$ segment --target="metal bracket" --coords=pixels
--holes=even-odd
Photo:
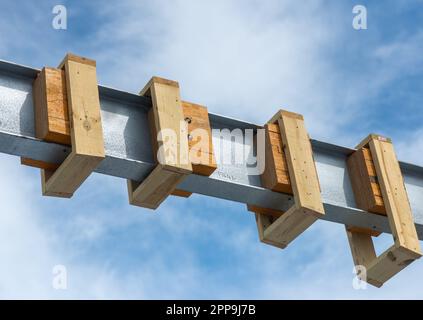
[[[362,280],[377,287],[381,286],[388,280],[412,262],[422,256],[418,238],[407,193],[398,161],[396,157],[393,145],[390,139],[377,135],[370,135],[357,146],[358,150],[349,157],[348,161],[351,180],[357,205],[363,208],[380,214],[386,212],[395,243],[378,257],[376,255],[371,233],[361,230],[354,230],[346,225],[346,230],[353,258],[354,264],[362,267],[357,269],[357,276]],[[376,176],[377,185],[380,189],[381,199],[378,199],[377,188],[372,189],[369,182],[371,176]],[[369,159],[373,161],[375,174],[372,174],[372,168],[369,164]],[[371,179],[373,184],[375,179]]]
[[[292,190],[294,197],[295,204],[285,212],[248,206],[249,211],[255,211],[260,240],[265,243],[282,248],[284,248],[318,219],[324,217],[324,210],[321,198],[321,192],[311,146],[302,115],[280,110],[266,125],[267,134],[266,157],[266,169],[262,177],[263,185],[270,185],[265,181],[273,181],[273,190]],[[275,152],[274,146],[278,147],[279,141],[272,143],[270,129],[274,124],[278,125],[283,148]],[[281,169],[287,166],[288,178]]]
[[[73,194],[105,157],[102,125],[100,111],[100,106],[96,75],[96,61],[77,56],[72,54],[67,54],[58,69],[50,68],[44,68],[39,74],[33,84],[35,115],[35,126],[38,137],[47,141],[57,142],[65,144],[71,144],[72,148],[70,153],[61,165],[56,166],[51,164],[22,159],[22,163],[40,167],[41,169],[42,189],[43,195],[59,197],[70,198]],[[57,133],[57,127],[64,128],[63,133]]]

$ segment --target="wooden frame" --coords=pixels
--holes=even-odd
[[[130,204],[152,209],[156,209],[176,188],[179,183],[184,180],[186,176],[192,173],[193,169],[189,160],[188,129],[185,121],[180,97],[179,86],[177,82],[157,77],[153,77],[139,94],[151,98],[153,107],[149,112],[149,118],[153,150],[157,155],[158,163],[152,172],[140,183],[130,180],[127,183],[129,200]],[[173,138],[165,138],[166,133],[172,134]]]
[[[413,217],[399,164],[395,154],[394,148],[390,139],[376,135],[370,135],[357,146],[358,152],[363,148],[370,150],[373,161],[389,223],[394,240],[394,245],[389,248],[379,256],[376,256],[374,245],[370,234],[351,229],[346,225],[346,230],[353,258],[354,264],[365,268],[366,272],[357,274],[359,278],[377,287],[381,286],[388,280],[416,259],[420,258],[422,254],[414,223]],[[360,197],[367,197],[365,193],[355,191],[355,195],[357,203],[369,203],[364,200],[360,200]],[[350,169],[350,175],[358,175],[361,173]]]
[[[71,152],[61,165],[56,165],[29,159],[22,159],[20,163],[41,168],[42,191],[43,195],[59,197],[70,198],[73,194],[105,157],[99,98],[96,75],[96,61],[77,56],[72,54],[67,54],[58,69],[50,68],[44,68],[33,83],[33,93],[35,113],[35,125],[37,138],[49,141],[65,144],[71,144],[72,148]]]
[[[295,204],[287,211],[283,212],[250,206],[248,208],[256,213],[256,218],[260,241],[280,248],[284,248],[318,219],[324,217],[324,210],[321,198],[321,193],[310,141],[307,133],[302,115],[280,110],[268,123],[267,128],[271,125],[276,124],[278,125],[281,137],[283,149],[278,154],[284,155],[289,174],[289,180],[285,179],[285,190],[292,190],[294,197]],[[274,165],[269,168],[274,171],[272,175],[277,176],[278,174],[277,170],[278,166]],[[280,178],[269,178],[275,181],[280,184]],[[271,172],[267,171],[266,176],[272,176]],[[275,153],[271,145],[265,149],[271,148],[274,155]],[[270,161],[276,161],[268,158],[266,165]],[[290,183],[290,188],[286,188],[288,183]],[[270,153],[266,152],[267,157]]]

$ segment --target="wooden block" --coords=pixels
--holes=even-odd
[[[358,276],[361,280],[380,288],[384,283],[394,276],[415,260],[421,256],[402,247],[392,246],[379,256],[376,256],[374,245],[370,235],[367,234],[354,232],[347,229],[347,233],[354,264],[365,268],[365,273],[358,274]]]
[[[182,182],[186,175],[166,169],[162,164],[158,164],[153,171],[149,174],[145,180],[140,183],[128,180],[128,195],[130,204],[151,209],[156,209],[174,190],[179,183]]]
[[[369,148],[361,148],[348,157],[347,164],[350,179],[355,198],[357,207],[362,210],[382,215],[386,215],[386,211],[382,196],[373,161]]]
[[[214,156],[212,140],[212,133],[207,108],[197,104],[183,101],[182,104],[184,118],[188,125],[188,140],[190,160],[192,165],[193,173],[198,175],[209,176],[218,168]],[[188,197],[191,193],[177,189],[171,194],[177,196]]]
[[[312,147],[308,136],[302,116],[290,113],[282,112],[278,122],[280,129],[283,143],[286,145],[286,157],[288,166],[289,174],[291,181],[296,207],[300,209],[306,209],[307,212],[319,217],[323,217],[324,213],[323,203],[322,205],[320,186],[316,169],[314,162]]]
[[[156,77],[153,77],[139,94],[151,97],[153,106],[152,106],[154,126],[156,129],[156,138],[158,133],[165,134],[171,131],[174,135],[174,139],[161,139],[158,142],[158,159],[161,164],[169,170],[180,172],[189,175],[192,171],[192,166],[188,156],[188,130],[185,122],[179,90],[179,85],[177,82]]]
[[[385,139],[371,139],[369,144],[371,152],[375,162],[375,166],[387,212],[389,223],[398,247],[404,247],[416,253],[421,254],[420,246],[409,201],[402,174],[392,143]]]
[[[400,168],[391,140],[387,138],[375,135],[371,135],[362,142],[359,146],[362,148],[369,148],[380,187],[381,194],[385,205],[387,215],[394,241],[394,245],[377,257],[375,253],[374,246],[370,234],[360,233],[348,228],[347,233],[353,258],[355,265],[363,265],[366,269],[366,273],[358,276],[363,280],[375,286],[379,287],[415,260],[420,258],[422,254],[408,198]],[[369,159],[367,154],[365,159]]]
[[[184,197],[182,198],[187,198],[191,196],[192,194],[192,193],[187,191],[176,189],[171,193],[171,194],[175,196]]]
[[[21,164],[24,165],[33,167],[47,170],[51,171],[55,171],[60,165],[52,163],[48,163],[46,162],[22,157],[21,160]]]
[[[76,55],[72,53],[68,53],[61,62],[58,67],[58,69],[64,69],[66,63],[70,61],[75,62],[81,64],[87,65],[92,67],[96,67],[96,61],[88,58]]]
[[[376,257],[376,253],[372,239],[370,235],[365,233],[357,232],[349,227],[346,226],[346,230],[354,262],[355,266],[368,266]]]
[[[316,212],[305,208],[298,208],[294,205],[286,212],[276,220],[268,227],[264,230],[263,239],[273,243],[277,243],[281,245],[281,247],[285,247],[297,237],[314,223],[321,215],[316,215]]]
[[[35,114],[35,133],[37,138],[47,141],[70,145],[71,143],[70,135],[69,116],[67,101],[66,83],[66,79],[64,70],[52,68],[43,68],[37,77],[33,84],[34,116]]]
[[[91,63],[83,63],[84,59],[71,59],[67,56],[62,63],[65,73],[66,80],[68,112],[71,125],[70,133],[72,148],[71,153],[59,167],[55,171],[42,169],[42,187],[44,195],[62,197],[71,197],[76,190],[105,157],[103,134],[101,120],[100,107],[96,74],[96,67]]]
[[[253,213],[259,214],[268,215],[272,217],[277,219],[278,218],[285,212],[282,211],[268,208],[264,208],[248,204],[247,203],[247,207],[248,211],[255,212]]]
[[[402,247],[398,247],[395,245],[393,245],[369,264],[367,266],[367,276],[369,280],[368,282],[373,285],[379,287],[383,285],[387,281],[401,271],[410,264],[422,255],[416,255]]]
[[[269,245],[271,245],[279,248],[284,249],[286,246],[279,242],[270,240],[270,239],[265,238],[264,234],[266,229],[275,221],[275,218],[269,215],[265,214],[255,214],[256,222],[258,230],[259,238],[260,241]]]
[[[216,170],[217,166],[214,156],[212,138],[212,133],[207,108],[200,105],[188,102],[183,102],[182,105],[184,118],[188,124],[188,140],[190,156],[190,160],[193,168],[193,173],[205,176],[209,176]]]
[[[275,159],[275,154],[278,154],[278,161],[270,161],[269,177],[265,176],[265,180],[273,175],[273,183],[276,181],[281,182],[276,177],[277,169],[283,170],[288,168],[290,186],[294,195],[295,204],[287,211],[281,215],[269,225],[258,226],[259,230],[262,229],[262,234],[260,237],[263,242],[284,248],[318,219],[324,217],[324,210],[321,198],[321,193],[311,145],[304,123],[304,119],[301,115],[281,110],[269,121],[269,123],[278,125],[282,143],[276,137],[269,134],[268,141],[276,141],[276,152],[271,153],[271,158]],[[253,207],[258,217],[263,218],[269,213],[269,209],[257,208]],[[268,125],[267,132],[277,132],[274,126]],[[285,159],[280,157],[280,154],[285,154]]]
[[[371,134],[368,136],[359,143],[355,148],[358,149],[365,148],[369,148],[370,141],[373,140],[378,140],[390,143],[392,143],[392,141],[390,138],[386,137],[376,134]]]
[[[71,153],[60,166],[57,170],[52,171],[41,169],[42,179],[42,187],[43,195],[50,196],[68,198],[72,197],[73,194],[95,169],[104,158],[100,155],[96,156],[75,153]]]
[[[151,98],[153,106],[148,115],[150,124],[153,151],[157,156],[158,163],[153,171],[140,183],[133,181],[128,181],[128,192],[130,204],[152,209],[156,209],[176,188],[179,183],[184,180],[187,175],[192,173],[193,169],[189,159],[188,128],[187,123],[185,122],[179,90],[179,85],[177,82],[156,77],[153,77],[140,93],[140,94]]]
[[[271,190],[288,194],[293,194],[286,160],[279,127],[279,124],[269,123],[265,125],[265,144],[266,142],[265,151],[265,168],[263,173],[261,176],[262,186]]]
[[[378,237],[381,233],[381,232],[374,230],[366,228],[357,227],[353,226],[346,226],[347,230],[352,232],[355,233],[361,233],[369,235],[374,237]]]

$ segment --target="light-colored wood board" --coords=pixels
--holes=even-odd
[[[96,67],[96,61],[88,58],[76,55],[72,53],[67,53],[63,60],[61,62],[58,67],[58,69],[63,69],[66,63],[66,62],[71,61],[79,63],[79,64],[83,64],[88,65],[92,67]]]
[[[348,157],[347,162],[348,171],[352,188],[355,198],[357,207],[365,211],[382,215],[386,215],[386,211],[380,189],[373,161],[369,149],[365,148],[361,148]]]
[[[302,233],[309,227],[317,220],[316,213],[311,211],[307,209],[297,208],[295,205],[286,212],[280,217],[271,224],[264,232],[264,239],[276,243],[278,243],[282,246],[286,246]]]
[[[347,230],[351,232],[358,233],[360,233],[372,236],[373,237],[378,237],[381,233],[381,232],[374,230],[366,228],[357,227],[353,226],[346,226]]]
[[[398,247],[394,245],[383,253],[378,257],[371,262],[367,267],[367,276],[369,280],[368,282],[378,287],[382,286],[386,282],[414,261],[420,257],[420,255],[413,254],[408,250],[404,250],[404,248]]]
[[[91,155],[89,156],[77,154],[72,152],[60,166],[60,167],[53,172],[47,173],[42,169],[42,187],[43,195],[50,196],[70,198],[73,194],[95,169],[104,158],[105,157],[96,157]]]
[[[287,247],[281,243],[274,241],[268,239],[264,237],[265,230],[273,223],[274,219],[274,218],[268,215],[260,214],[255,214],[255,217],[258,231],[259,239],[262,242],[266,244],[274,246],[283,249]]]
[[[69,115],[71,123],[71,137],[72,149],[76,154],[91,155],[95,157],[103,157],[105,156],[99,97],[95,66],[70,60],[66,60],[64,63],[66,77],[68,104],[70,114]]]
[[[96,68],[90,63],[81,63],[84,59],[76,61],[64,58],[63,67],[65,71],[69,118],[71,123],[70,128],[70,132],[72,147],[71,153],[59,167],[55,172],[48,170],[42,170],[42,187],[44,195],[62,197],[71,197],[78,188],[105,157],[103,135],[100,112],[100,107],[98,89],[96,75]]]
[[[311,145],[302,116],[289,113],[287,114],[282,112],[278,122],[283,142],[285,146],[285,151],[291,183],[297,208],[306,208],[313,212],[319,217],[325,216],[321,196],[320,186],[313,156]]]
[[[43,68],[37,77],[33,84],[33,93],[36,137],[43,140],[58,143],[69,145],[71,142],[70,135],[69,116],[67,104],[66,81],[64,71],[59,69],[51,68]]]
[[[392,143],[392,141],[390,138],[386,137],[376,134],[370,134],[358,144],[355,148],[355,149],[368,148],[369,148],[369,142],[372,140],[378,140],[387,142]]]
[[[279,119],[286,116],[292,118],[299,120],[304,120],[304,117],[300,114],[292,112],[285,110],[280,109],[268,122],[269,123],[277,123]]]
[[[376,254],[372,238],[369,234],[359,232],[355,232],[355,231],[346,226],[346,231],[354,263],[354,265],[367,267],[370,263],[376,259]]]
[[[289,194],[293,194],[292,188],[285,156],[283,149],[282,138],[281,140],[279,125],[277,124],[269,123],[265,125],[265,166],[263,174],[261,176],[261,180],[263,187],[278,192]]]
[[[162,165],[158,164],[148,176],[139,184],[128,179],[128,192],[130,204],[151,209],[155,209],[172,193],[179,183],[185,179],[187,175],[165,169]]]
[[[407,193],[404,183],[401,171],[392,143],[382,139],[372,139],[369,143],[370,149],[374,160],[375,166],[387,212],[388,219],[396,245],[421,255],[421,250]]]
[[[181,100],[179,90],[179,86],[176,82],[156,77],[153,77],[146,86],[140,93],[141,95],[150,96],[152,100],[152,106],[154,125],[156,129],[156,133],[163,133],[170,129],[175,135],[175,139],[165,139],[165,141],[158,141],[158,154],[161,164],[169,170],[184,173],[192,173],[192,166],[188,156],[188,129],[184,119]],[[166,150],[171,150],[177,152],[163,152]]]

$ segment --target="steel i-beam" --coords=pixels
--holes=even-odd
[[[147,119],[147,113],[151,105],[150,99],[137,95],[99,85],[101,115],[103,123],[104,139],[106,157],[97,168],[95,172],[133,180],[142,181],[154,167],[154,163]],[[39,70],[3,61],[0,61],[0,152],[22,157],[54,163],[61,163],[71,151],[68,146],[45,142],[35,138],[32,90],[32,84]],[[362,211],[356,206],[346,165],[346,158],[354,150],[315,140],[311,140],[322,192],[322,197],[326,214],[324,220],[391,233],[386,217]],[[289,196],[262,188],[260,176],[248,175],[247,165],[219,164],[216,171],[209,177],[191,174],[177,188],[181,190],[234,201],[280,210],[286,210],[293,204],[293,199]],[[418,166],[402,162],[400,163],[411,205],[419,239],[423,239],[423,168]],[[258,129],[262,126],[210,113],[209,115],[212,129]],[[241,147],[250,148],[250,141],[244,140]],[[213,142],[218,143],[221,136],[213,136]]]

